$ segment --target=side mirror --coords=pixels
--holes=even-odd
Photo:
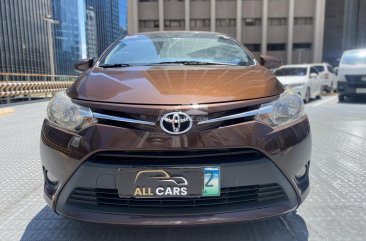
[[[274,57],[270,56],[265,56],[261,55],[260,58],[260,64],[265,67],[269,69],[275,69],[281,66],[281,60],[278,59]]]
[[[89,59],[82,59],[77,62],[74,66],[75,70],[80,71],[82,72],[87,70],[93,66],[95,61],[94,57]]]
[[[339,68],[337,66],[335,69],[334,67],[334,71],[335,75],[339,76],[338,75]]]
[[[315,73],[311,73],[310,76],[311,79],[317,78],[318,76],[319,75]]]

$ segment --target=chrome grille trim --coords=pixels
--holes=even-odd
[[[94,118],[98,119],[102,119],[116,121],[129,123],[138,124],[154,126],[157,125],[153,122],[140,120],[128,118],[120,117],[109,115],[98,113],[93,112],[92,114]]]
[[[273,106],[271,105],[272,106],[268,106],[261,108],[245,112],[227,116],[225,116],[217,118],[210,119],[198,122],[198,125],[213,123],[217,122],[230,120],[247,117],[254,116],[259,114],[263,114],[270,113],[273,111]]]
[[[225,116],[217,118],[210,119],[198,122],[197,125],[209,124],[212,123],[242,118],[253,116],[260,114],[262,114],[271,113],[273,110],[273,106],[271,105],[269,106],[268,106],[253,110],[245,112],[232,115]],[[153,122],[147,121],[128,118],[109,115],[93,112],[92,111],[92,116],[97,119],[102,119],[129,123],[147,125],[153,126],[157,125]]]

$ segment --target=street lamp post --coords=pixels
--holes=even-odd
[[[54,50],[52,34],[52,24],[60,24],[60,21],[52,19],[51,15],[48,15],[42,18],[47,22],[48,38],[49,51],[50,61],[51,80],[51,81],[55,81],[55,73],[54,54]]]

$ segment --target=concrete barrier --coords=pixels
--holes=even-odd
[[[0,85],[0,97],[15,97],[21,95],[28,95],[36,93],[41,93],[56,92],[61,91],[70,87],[73,82],[71,81],[14,81],[2,82],[1,80]]]

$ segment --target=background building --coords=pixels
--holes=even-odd
[[[92,7],[95,12],[96,23],[97,41],[97,52],[98,56],[101,55],[104,50],[112,43],[121,36],[119,21],[120,23],[120,12],[119,7],[120,5],[119,0],[85,0],[86,8]]]
[[[47,24],[43,17],[50,12],[50,0],[44,0],[32,1],[26,0],[0,0],[0,72],[19,73],[40,73],[45,74],[50,72],[50,63],[48,47]]]
[[[73,66],[78,59],[89,57],[98,57],[107,47],[124,33],[126,28],[126,9],[119,9],[127,7],[126,0],[0,0],[0,73],[23,73],[41,74],[76,75]],[[25,77],[15,77],[11,79],[25,79]],[[0,74],[0,80],[4,79]]]
[[[126,33],[128,14],[128,33],[163,30],[190,30],[213,31],[227,33],[242,42],[257,56],[264,54],[276,56],[286,63],[319,62],[323,60],[336,66],[344,50],[353,48],[366,47],[366,0],[197,0],[127,0],[110,0],[0,0],[0,72],[47,74],[52,73],[51,62],[55,64],[55,74],[74,75],[73,64],[81,58],[98,56],[115,40]],[[59,23],[52,23],[51,38],[48,38],[48,22],[44,19],[48,15]],[[54,61],[50,60],[50,45],[54,53]]]
[[[91,5],[86,8],[85,28],[86,35],[87,55],[88,58],[96,57],[98,56],[97,39],[96,19],[94,9]]]
[[[83,26],[79,23],[84,21],[83,10],[84,6],[80,1],[72,0],[52,0],[52,18],[61,22],[53,25],[54,41],[55,63],[55,73],[61,75],[74,75],[73,66],[82,56],[82,47],[83,41],[81,33],[84,31]]]
[[[263,54],[277,57],[286,63],[320,62],[322,58],[325,7],[325,0],[202,0],[128,0],[128,33],[163,30],[188,30],[215,31],[229,34],[246,45],[256,56]]]
[[[119,10],[120,8],[120,32],[123,36],[127,34],[128,33],[127,22],[127,0],[122,0],[118,3],[120,3]]]
[[[119,21],[120,21],[119,0],[52,0],[53,12],[53,18],[61,22],[54,26],[56,61],[57,65],[56,70],[56,74],[73,75],[76,73],[72,67],[79,59],[89,57],[97,57],[114,41],[121,36]]]
[[[324,49],[324,61],[331,63],[335,66],[339,64],[337,60],[340,58],[344,50],[359,48],[366,48],[366,1],[362,0],[328,0],[326,4],[325,26]]]

